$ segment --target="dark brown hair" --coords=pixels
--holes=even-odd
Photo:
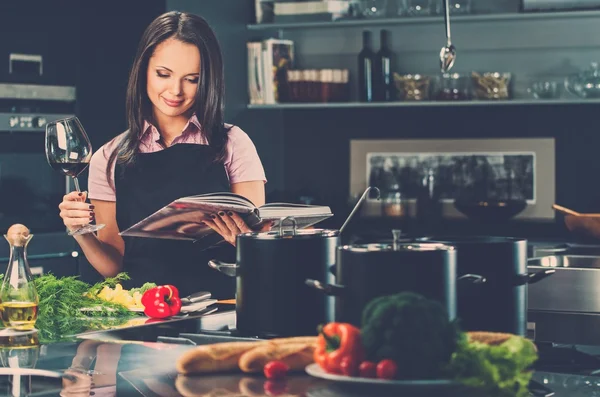
[[[202,132],[210,145],[216,152],[214,161],[223,161],[226,155],[226,147],[229,129],[224,124],[224,72],[221,49],[215,34],[205,19],[196,15],[172,11],[157,17],[146,29],[140,41],[135,59],[130,73],[126,98],[126,105],[128,128],[109,157],[106,173],[109,182],[113,179],[110,171],[114,162],[127,166],[133,164],[138,153],[139,140],[145,120],[152,120],[152,106],[147,94],[147,70],[149,61],[157,46],[166,40],[172,38],[194,45],[198,48],[202,62],[195,102],[192,109],[196,114],[202,127]]]

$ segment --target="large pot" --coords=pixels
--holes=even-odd
[[[406,291],[414,292],[439,302],[444,306],[451,321],[456,317],[456,251],[453,247],[441,244],[407,243],[396,243],[390,244],[376,244],[350,245],[339,247],[337,251],[336,284],[328,284],[315,280],[307,280],[307,284],[328,294],[335,296],[335,321],[350,323],[360,327],[363,308],[374,298]],[[484,282],[483,278],[474,274],[460,276],[459,279],[474,282]]]
[[[330,277],[329,268],[335,264],[335,250],[338,245],[339,230],[314,229],[296,230],[295,220],[292,219],[293,228],[284,231],[283,225],[277,230],[266,232],[256,232],[241,234],[236,238],[237,253],[236,264],[226,264],[214,260],[209,262],[210,266],[228,275],[237,277],[236,298],[236,329],[241,334],[269,337],[279,336],[316,335],[318,326],[329,321],[327,310],[328,297],[305,284],[305,279],[319,279]]]
[[[511,333],[526,336],[527,308],[527,285],[541,280],[554,273],[554,269],[549,269],[533,273],[527,273],[527,240],[523,239],[506,237],[476,236],[463,237],[453,236],[435,236],[419,239],[422,241],[453,245],[457,250],[457,273],[478,273],[486,279],[485,285],[466,285],[457,291],[458,309],[458,318],[463,329],[470,331],[480,330]]]

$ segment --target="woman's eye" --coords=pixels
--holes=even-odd
[[[189,78],[186,80],[194,84],[198,83],[198,79],[199,80],[196,76],[195,78]]]
[[[157,76],[161,78],[166,78],[170,76],[167,74],[162,73],[158,72],[157,71]]]

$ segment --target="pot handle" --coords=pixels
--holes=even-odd
[[[547,269],[537,272],[531,272],[524,274],[517,275],[517,280],[516,284],[517,286],[525,284],[531,284],[539,282],[545,278],[550,276],[555,273],[556,269]]]
[[[209,267],[210,267],[219,271],[228,276],[232,277],[236,277],[239,266],[236,264],[225,263],[214,259],[208,262]]]
[[[472,284],[481,284],[487,282],[486,278],[480,275],[474,274],[464,274],[466,275],[459,276],[456,281],[469,282]]]
[[[319,290],[323,292],[327,295],[334,296],[341,296],[344,291],[345,291],[345,287],[341,285],[333,284],[329,284],[321,283],[320,281],[311,279],[306,279],[305,284],[312,288]]]

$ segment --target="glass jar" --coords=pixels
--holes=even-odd
[[[471,13],[471,0],[449,0],[450,12],[451,15],[466,15]],[[436,2],[436,15],[444,15],[444,6],[442,0]]]
[[[361,4],[362,14],[365,18],[382,18],[387,16],[387,12],[388,0],[362,0]]]
[[[432,14],[433,12],[432,0],[398,0],[397,5],[397,14],[400,16],[415,17],[428,16]]]
[[[436,95],[436,99],[441,101],[450,100],[469,100],[468,77],[456,73],[445,73],[439,77],[439,89]]]
[[[387,217],[404,217],[406,213],[405,209],[405,205],[400,190],[386,192],[382,199],[383,215]]]

